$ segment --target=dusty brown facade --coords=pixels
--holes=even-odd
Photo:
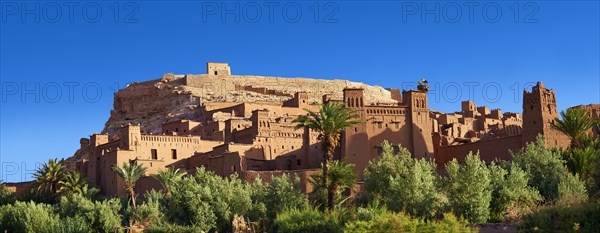
[[[523,114],[503,113],[499,109],[491,110],[487,107],[478,107],[471,101],[462,102],[461,113],[441,113],[428,108],[427,90],[413,90],[381,89],[350,82],[335,80],[320,89],[290,86],[285,78],[273,84],[253,83],[259,79],[254,76],[232,76],[228,65],[223,63],[208,63],[206,75],[180,75],[166,74],[162,79],[133,85],[115,94],[115,106],[105,132],[81,140],[81,149],[72,157],[67,160],[70,168],[80,171],[107,195],[123,195],[122,181],[110,167],[127,163],[136,163],[148,168],[148,176],[168,167],[177,167],[193,173],[197,167],[203,166],[221,176],[227,176],[236,173],[244,179],[252,180],[259,175],[268,181],[271,175],[291,173],[306,181],[310,175],[318,171],[323,156],[317,133],[306,129],[295,129],[292,122],[297,116],[306,114],[305,109],[316,110],[323,102],[334,101],[344,103],[347,107],[358,111],[363,122],[343,131],[341,145],[335,156],[356,165],[356,172],[360,175],[369,162],[381,153],[381,143],[386,140],[398,147],[405,147],[417,158],[435,159],[440,166],[453,158],[461,159],[471,151],[480,151],[485,160],[510,159],[508,150],[517,150],[541,133],[550,145],[563,146],[569,144],[564,136],[551,129],[549,125],[557,116],[555,91],[547,89],[540,83],[524,95]],[[160,187],[151,177],[145,177],[138,184],[138,189],[143,190]],[[166,114],[156,115],[165,109],[169,109]],[[228,78],[234,84],[229,88]],[[331,83],[344,84],[337,87]],[[311,191],[307,185],[303,190]],[[127,123],[116,126],[118,122]]]

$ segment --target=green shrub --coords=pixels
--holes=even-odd
[[[600,227],[600,203],[585,203],[580,205],[570,206],[550,206],[542,208],[538,211],[524,217],[518,225],[518,232],[583,232],[597,232]]]
[[[362,220],[360,216],[356,221],[347,222],[344,228],[344,232],[349,233],[376,233],[399,232],[476,232],[476,229],[469,228],[464,220],[460,220],[451,214],[445,214],[441,220],[432,220],[426,221],[416,218],[412,218],[408,215],[404,213],[396,213],[378,209],[371,212],[371,218]]]
[[[517,153],[513,155],[512,164],[519,167],[529,175],[529,185],[537,189],[547,202],[555,200],[558,196],[558,184],[562,176],[568,172],[568,171],[565,165],[565,160],[563,160],[560,152],[546,147],[545,143],[542,137],[540,135],[535,142],[527,144],[527,146]]]
[[[494,164],[489,166],[493,191],[490,207],[491,211],[491,221],[502,222],[507,220],[512,221],[519,220],[521,216],[532,211],[543,199],[539,193],[535,188],[528,186],[528,176],[524,171],[517,166],[510,167],[508,171]]]
[[[325,214],[313,208],[307,208],[302,210],[289,210],[278,214],[273,224],[273,232],[297,233],[314,232],[326,232],[331,233],[342,232],[343,226],[337,214]]]
[[[121,206],[119,199],[111,199],[103,201],[92,201],[79,194],[62,197],[58,205],[58,212],[62,218],[83,217],[89,224],[94,232],[113,232],[121,227],[122,216],[119,213]]]
[[[287,175],[283,175],[279,177],[274,177],[270,185],[268,186],[266,195],[264,199],[267,211],[267,217],[274,219],[278,213],[293,209],[303,209],[309,206],[307,195],[303,194],[300,188],[300,180],[297,178],[293,180]]]
[[[469,153],[466,157],[464,164],[460,165],[456,159],[446,164],[446,170],[448,174],[445,179],[446,185],[446,190],[448,197],[450,207],[457,216],[462,216],[472,223],[484,223],[489,219],[490,213],[490,204],[492,196],[492,190],[490,172],[484,162],[480,159],[478,154]]]
[[[12,205],[7,205],[0,207],[0,215],[2,218],[0,222],[0,231],[17,232],[52,232],[53,226],[59,219],[57,215],[55,214],[52,206],[45,204],[37,204],[33,202],[16,202]]]
[[[440,190],[440,178],[437,174],[436,169],[436,165],[432,162],[422,159],[418,160],[412,158],[409,152],[405,148],[400,148],[400,152],[394,155],[392,145],[385,141],[382,145],[383,152],[380,158],[370,162],[365,170],[365,188],[373,200],[378,199],[385,203],[390,210],[399,211],[405,210],[413,216],[429,218],[441,215],[443,207],[447,201],[445,195]]]
[[[239,179],[234,175],[228,178],[223,178],[218,176],[202,167],[198,168],[195,175],[186,177],[174,186],[171,196],[166,199],[165,204],[165,208],[168,220],[174,223],[187,226],[194,226],[205,231],[216,230],[223,232],[231,231],[233,215],[236,214],[245,215],[252,206],[249,189],[246,184]]]
[[[15,193],[6,189],[6,185],[4,183],[0,182],[0,206],[8,204],[13,204],[16,200],[17,199]]]
[[[562,175],[558,185],[558,197],[555,204],[565,206],[576,205],[587,201],[588,199],[587,190],[586,192],[585,184],[579,179],[578,175],[573,175],[569,173]]]
[[[76,233],[83,233],[94,232],[88,221],[88,220],[83,217],[79,216],[74,216],[76,217],[69,217],[60,219],[59,221],[52,225],[52,230],[51,228],[50,232]]]
[[[196,226],[185,226],[173,224],[166,223],[164,224],[153,224],[149,226],[144,229],[144,232],[149,233],[194,233],[207,232]]]

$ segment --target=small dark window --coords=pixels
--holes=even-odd
[[[301,166],[301,161],[299,158],[297,161],[297,166]]]
[[[217,75],[217,71],[214,71],[214,75]]]
[[[354,130],[355,134],[357,131],[357,127],[355,127]]]
[[[377,148],[376,146],[376,151],[377,155],[381,155],[383,151],[383,148],[378,146]]]
[[[178,128],[177,129],[176,127],[175,132],[178,132]]]
[[[158,159],[157,150],[158,149],[151,149],[151,157],[153,160],[157,160]]]
[[[177,159],[177,153],[176,149],[173,149],[171,150],[172,154],[171,152],[172,156],[172,159]]]
[[[231,171],[236,171],[236,166],[234,164],[231,169],[233,170]]]

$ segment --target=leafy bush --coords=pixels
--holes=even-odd
[[[55,213],[53,207],[47,204],[37,204],[33,202],[17,202],[12,205],[7,205],[0,207],[0,215],[2,218],[0,222],[0,231],[15,232],[52,232],[53,226],[59,219]]]
[[[113,232],[121,227],[121,223],[122,217],[119,213],[121,206],[119,199],[111,199],[103,201],[92,201],[79,194],[66,197],[62,197],[58,205],[58,212],[62,218],[66,218],[81,217],[87,221],[94,232]]]
[[[196,226],[185,226],[173,224],[166,223],[164,224],[159,224],[161,225],[154,224],[144,229],[144,232],[149,233],[194,233],[207,232]]]
[[[197,170],[195,175],[186,177],[175,186],[171,196],[166,199],[165,206],[167,216],[171,222],[188,226],[195,226],[204,231],[214,230],[216,229],[224,232],[231,231],[231,225],[234,213],[244,215],[251,207],[250,193],[246,185],[239,179],[235,175],[229,178],[222,178],[209,171],[206,171],[203,166]]]
[[[446,189],[450,207],[457,216],[462,216],[472,223],[484,223],[489,219],[490,213],[490,204],[492,196],[492,190],[490,172],[483,161],[480,159],[478,154],[469,153],[466,157],[464,165],[460,165],[456,159],[446,164],[446,170],[448,174],[446,178]]]
[[[554,201],[558,196],[558,184],[562,176],[568,172],[565,166],[565,162],[561,157],[561,153],[551,149],[546,146],[542,137],[540,135],[535,142],[529,144],[519,152],[513,155],[512,165],[519,167],[529,175],[529,186],[536,188],[545,199],[545,201]]]
[[[310,208],[305,208],[307,209],[299,210],[295,209],[281,212],[276,218],[273,224],[273,228],[274,232],[298,233],[313,232],[327,232],[331,233],[342,232],[343,226],[336,214],[325,214],[316,209]]]
[[[54,232],[75,233],[81,233],[94,232],[88,221],[88,220],[83,217],[79,216],[74,216],[76,217],[69,217],[60,219],[59,221],[52,225],[50,232]]]
[[[404,210],[413,216],[430,218],[441,215],[441,211],[446,202],[446,198],[440,190],[440,178],[437,174],[436,169],[436,165],[432,162],[422,159],[418,160],[412,158],[409,152],[402,147],[399,154],[393,155],[393,147],[386,141],[382,144],[383,150],[382,157],[376,160],[370,162],[365,171],[365,188],[373,197],[373,199],[379,199],[387,205],[389,209],[396,211],[400,211]]]
[[[562,175],[558,185],[558,197],[555,204],[566,206],[574,205],[582,203],[588,200],[588,197],[585,185],[579,178],[578,175],[573,175],[569,173]]]
[[[270,185],[268,186],[266,195],[264,199],[267,211],[267,217],[274,219],[278,212],[282,212],[287,210],[296,209],[303,209],[309,206],[308,197],[304,194],[302,192],[300,188],[300,182],[297,178],[293,180],[287,175],[283,175],[279,177],[274,177]]]
[[[426,221],[416,218],[412,218],[404,213],[396,213],[378,209],[367,209],[367,212],[370,212],[368,220],[363,218],[360,213],[357,220],[345,224],[344,232],[349,233],[362,233],[366,232],[373,233],[402,232],[476,232],[476,230],[469,228],[464,220],[460,220],[451,214],[445,214],[441,220],[434,220]],[[358,212],[364,212],[364,209],[359,208]]]
[[[518,231],[523,232],[597,232],[600,227],[600,203],[585,203],[580,205],[570,206],[551,206],[545,207],[536,212],[526,216],[522,219],[518,226]]]
[[[399,152],[394,155],[393,146],[386,141],[382,142],[382,153],[380,158],[378,159],[371,160],[365,169],[363,176],[364,176],[364,182],[365,190],[375,197],[384,197],[388,193],[388,189],[390,186],[391,180],[391,176],[397,174],[408,174],[407,165],[412,159],[410,152],[407,149],[400,147]]]
[[[15,193],[6,189],[6,185],[4,183],[0,182],[0,206],[8,204],[13,204],[16,200],[17,199]]]
[[[491,219],[494,221],[501,222],[507,220],[515,221],[520,219],[520,217],[532,211],[543,199],[539,193],[535,188],[528,186],[528,177],[526,173],[517,166],[511,166],[509,172],[499,166],[493,164],[489,166],[491,177],[491,182],[493,190],[492,194],[492,198],[490,206],[491,210]]]

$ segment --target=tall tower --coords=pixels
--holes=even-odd
[[[407,113],[407,122],[411,129],[411,144],[409,149],[415,158],[432,157],[433,155],[433,148],[432,133],[433,123],[429,115],[427,94],[425,90],[412,90],[408,91],[403,91],[403,96],[404,104],[408,105],[410,113]]]
[[[343,101],[346,107],[355,111],[358,113],[360,120],[364,122],[347,128],[342,134],[341,149],[341,157],[346,158],[349,163],[355,164],[355,168],[358,175],[362,178],[362,172],[368,163],[372,159],[371,150],[375,150],[370,144],[367,131],[366,112],[364,100],[363,88],[345,88],[343,91]]]
[[[129,124],[121,128],[120,133],[120,149],[127,150],[137,150],[137,146],[139,145],[139,141],[141,140],[141,136],[140,125],[135,125]]]
[[[524,89],[523,102],[523,120],[522,141],[524,146],[526,143],[535,141],[538,134],[543,136],[547,146],[556,147],[567,147],[570,143],[568,137],[562,133],[552,128],[552,123],[554,123],[558,117],[558,112],[556,104],[556,97],[553,89],[546,89],[544,85],[540,82],[537,82],[536,86],[533,87],[531,93]]]

